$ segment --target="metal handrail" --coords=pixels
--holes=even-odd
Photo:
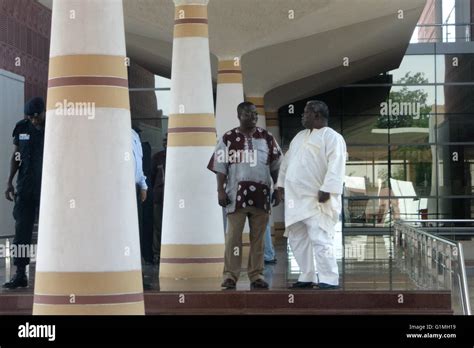
[[[448,42],[463,41],[467,42],[471,41],[470,27],[474,27],[474,23],[435,23],[431,24],[417,24],[415,28],[430,28],[430,27],[434,28],[457,27],[465,27],[465,34],[459,36],[455,33],[454,38],[450,38],[456,41],[450,41],[447,35],[445,39],[442,32],[441,35],[442,36],[434,38],[433,36],[436,32],[432,32],[430,36],[428,37],[419,38],[419,42]],[[448,32],[445,33],[448,35]]]
[[[410,219],[406,220],[403,220],[403,222],[409,222],[407,223],[418,222],[473,222],[474,224],[474,219],[427,219],[425,220],[421,219]]]
[[[467,315],[471,315],[469,292],[467,281],[467,277],[462,244],[459,242],[453,241],[443,237],[424,231],[417,227],[410,225],[410,221],[405,221],[401,220],[394,223],[395,236],[394,243],[395,247],[401,242],[403,233],[408,237],[405,230],[405,228],[417,236],[415,237],[409,236],[418,241],[423,237],[442,243],[450,247],[452,251],[451,253],[453,256],[457,256],[457,263],[459,267],[456,274],[459,283],[461,303],[463,314]],[[451,222],[456,221],[467,221],[465,220],[446,220]],[[415,222],[422,221],[427,221],[425,220],[418,220]],[[422,252],[421,249],[417,249]]]

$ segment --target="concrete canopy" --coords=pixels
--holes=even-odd
[[[208,4],[210,49],[212,54],[213,76],[217,76],[217,56],[229,58],[241,56],[247,94],[264,94],[271,90],[336,68],[342,64],[342,57],[348,56],[352,61],[361,63],[364,59],[382,57],[384,52],[395,53],[398,59],[387,61],[387,66],[381,65],[376,73],[392,68],[400,61],[412,30],[427,0],[226,0],[210,0]],[[170,77],[174,16],[174,4],[172,0],[123,0],[128,55],[138,63],[157,74]],[[298,90],[316,90],[313,84],[298,84]],[[39,0],[43,4],[51,8],[52,0]],[[356,77],[370,77],[360,70]],[[403,10],[403,19],[399,19],[399,10]],[[369,69],[368,73],[373,75],[374,69]],[[287,101],[282,99],[281,105]]]

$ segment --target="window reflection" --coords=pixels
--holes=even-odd
[[[444,146],[438,146],[439,186],[439,195],[470,195],[474,193],[474,145],[448,145]]]

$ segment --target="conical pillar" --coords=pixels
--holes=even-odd
[[[257,108],[258,116],[257,128],[258,127],[260,127],[266,129],[266,121],[264,105],[264,98],[260,96],[247,96],[246,100],[253,103]]]
[[[49,76],[38,246],[33,311],[34,315],[91,314],[144,314],[144,307],[132,148],[123,12],[121,0],[82,1],[76,0],[61,0],[53,2]]]
[[[272,235],[282,236],[284,232],[285,228],[284,221],[284,204],[282,203],[275,207],[272,207],[271,220],[272,231]],[[271,109],[265,111],[266,121],[267,130],[272,134],[281,147],[281,142],[279,122],[278,115],[278,110]]]
[[[213,101],[207,18],[207,0],[175,0],[175,20],[173,48],[171,88],[171,101],[168,131],[168,141],[166,170],[160,275],[160,286],[164,283],[161,278],[200,278],[215,277],[219,279],[222,275],[224,258],[224,238],[221,207],[218,205],[215,174],[207,169],[207,164],[213,153],[216,142],[216,136]]]
[[[237,107],[244,99],[242,79],[242,72],[240,64],[240,57],[235,57],[231,59],[220,59],[218,65],[218,75],[216,101],[216,128],[218,137],[220,137],[229,130],[239,126],[239,121],[237,115]]]

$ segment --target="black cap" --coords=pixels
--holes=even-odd
[[[32,116],[36,116],[44,112],[45,108],[45,103],[43,98],[39,97],[35,97],[31,99],[26,103],[25,104],[24,111],[25,115]]]

